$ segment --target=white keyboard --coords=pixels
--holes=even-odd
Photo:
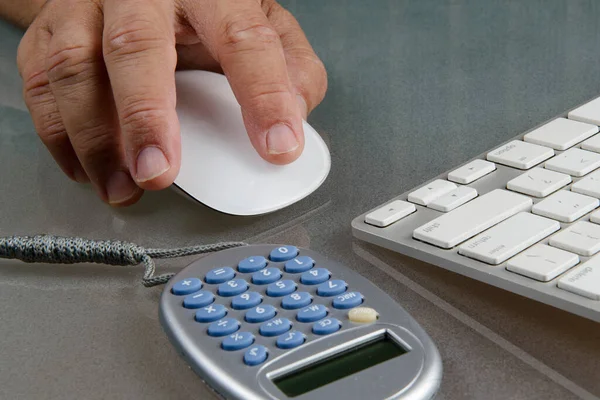
[[[600,323],[600,207],[600,96],[495,148],[357,217],[352,223],[353,233],[357,238],[464,275],[596,321]]]

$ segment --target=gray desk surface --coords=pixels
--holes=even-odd
[[[557,114],[600,93],[600,4],[594,1],[433,1],[308,1],[292,0],[282,2],[297,16],[328,69],[330,82],[327,98],[309,119],[331,146],[333,170],[325,185],[310,198],[281,212],[258,218],[238,218],[220,215],[169,191],[147,194],[137,206],[116,211],[100,203],[91,191],[64,178],[36,137],[28,115],[20,99],[20,83],[14,60],[21,32],[0,24],[0,235],[45,233],[128,240],[147,246],[175,246],[235,238],[255,242],[287,242],[311,248],[343,262],[375,281],[417,318],[437,343],[444,361],[445,373],[439,399],[554,399],[593,398],[600,395],[600,330],[597,324],[538,303],[404,257],[352,240],[349,223],[354,216]],[[169,346],[156,317],[160,288],[144,289],[140,284],[141,269],[97,266],[34,266],[4,261],[0,265],[0,399],[217,399]],[[178,270],[190,260],[176,260],[161,264],[161,270]]]

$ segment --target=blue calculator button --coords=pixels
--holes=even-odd
[[[311,257],[305,256],[300,256],[286,262],[284,266],[285,271],[289,273],[301,273],[310,270],[314,265],[314,261]]]
[[[241,261],[238,265],[238,271],[242,273],[252,273],[258,271],[262,269],[267,266],[267,261],[265,257],[261,256],[253,256],[245,259]]]
[[[290,310],[295,309],[301,308],[311,304],[312,300],[312,296],[307,292],[297,292],[286,296],[282,299],[281,306],[282,308]]]
[[[195,293],[189,295],[184,298],[183,302],[183,306],[186,308],[193,309],[200,308],[213,303],[214,299],[214,295],[210,292],[202,290]]]
[[[328,318],[317,322],[313,325],[312,332],[317,335],[325,335],[333,333],[337,331],[341,328],[341,322],[335,318]]]
[[[301,282],[306,285],[314,285],[322,283],[330,279],[330,273],[327,269],[323,268],[316,268],[305,272],[301,276]]]
[[[223,267],[221,268],[214,269],[208,272],[205,278],[206,283],[211,284],[220,284],[233,279],[235,276],[235,271],[230,267]]]
[[[289,349],[297,347],[301,345],[305,342],[305,336],[301,332],[295,331],[290,331],[278,337],[276,344],[278,348],[285,349]]]
[[[281,297],[289,294],[295,291],[297,286],[295,282],[291,280],[282,280],[271,284],[267,287],[266,294],[272,297]]]
[[[281,271],[277,268],[266,268],[254,273],[252,276],[252,281],[254,284],[261,285],[269,284],[278,281],[281,277]]]
[[[219,304],[212,304],[197,311],[195,317],[196,321],[203,323],[206,323],[215,321],[225,317],[227,313],[226,309],[223,305]]]
[[[244,292],[248,289],[248,284],[245,280],[241,279],[234,279],[236,280],[231,280],[221,284],[218,288],[218,293],[220,296],[227,297],[235,296]]]
[[[290,260],[298,255],[298,249],[294,246],[284,246],[273,249],[270,254],[270,259],[275,262],[280,262]]]
[[[200,279],[196,278],[188,278],[178,282],[173,285],[172,289],[172,293],[176,295],[185,295],[196,292],[202,288],[202,283]]]
[[[255,292],[248,292],[239,295],[233,298],[231,304],[231,308],[238,310],[243,310],[251,308],[256,306],[262,302],[262,297],[259,293]]]
[[[277,311],[275,307],[267,304],[262,306],[258,306],[248,311],[245,316],[245,320],[250,323],[258,323],[266,321],[276,316]]]
[[[225,318],[214,322],[209,325],[208,329],[208,333],[210,336],[219,337],[229,335],[234,333],[240,328],[240,324],[236,319],[230,318]]]
[[[316,305],[311,305],[302,309],[298,311],[296,318],[299,322],[307,323],[310,322],[314,322],[324,318],[327,316],[327,308],[320,304],[314,304]]]
[[[330,280],[320,285],[317,289],[317,293],[319,296],[328,297],[338,295],[345,292],[347,288],[346,282],[342,280]]]
[[[334,308],[341,309],[350,309],[360,305],[363,303],[363,299],[362,295],[358,292],[349,292],[341,295],[336,296],[332,304]]]
[[[245,352],[244,357],[244,363],[249,366],[256,366],[262,364],[267,358],[268,353],[266,347],[261,345],[257,345],[252,347]]]
[[[238,332],[233,334],[232,334],[225,338],[222,343],[222,349],[229,351],[234,351],[243,349],[248,347],[253,344],[255,339],[253,335],[249,332]]]
[[[292,325],[290,321],[286,318],[277,318],[264,323],[260,326],[259,331],[262,336],[272,337],[273,336],[278,336],[283,334],[291,329]]]

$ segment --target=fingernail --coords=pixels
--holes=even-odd
[[[120,204],[130,199],[137,194],[139,188],[134,182],[128,174],[122,171],[116,171],[110,178],[107,183],[106,190],[107,190],[108,202],[111,204]]]
[[[269,154],[281,154],[288,153],[298,148],[299,144],[292,130],[286,124],[277,124],[272,127],[267,134],[266,140]]]
[[[136,178],[137,182],[145,182],[155,178],[163,174],[170,169],[170,165],[163,152],[157,147],[150,146],[143,149],[139,154],[137,159]]]
[[[81,183],[88,183],[89,179],[87,175],[83,169],[79,166],[78,166],[73,169],[73,176],[76,182]]]
[[[302,115],[304,119],[306,119],[308,114],[308,109],[307,104],[304,98],[299,93],[296,97]]]

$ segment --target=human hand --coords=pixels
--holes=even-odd
[[[302,119],[323,100],[327,85],[326,72],[294,17],[273,0],[48,0],[25,34],[19,47],[17,62],[24,84],[24,97],[39,136],[66,175],[79,182],[91,182],[101,199],[114,206],[134,204],[145,190],[160,190],[172,184],[179,171],[180,159],[179,126],[175,109],[176,98],[174,73],[177,67],[221,71],[226,75],[241,106],[245,125],[254,148],[265,159],[276,164],[285,164],[293,161],[302,153],[304,142]]]

